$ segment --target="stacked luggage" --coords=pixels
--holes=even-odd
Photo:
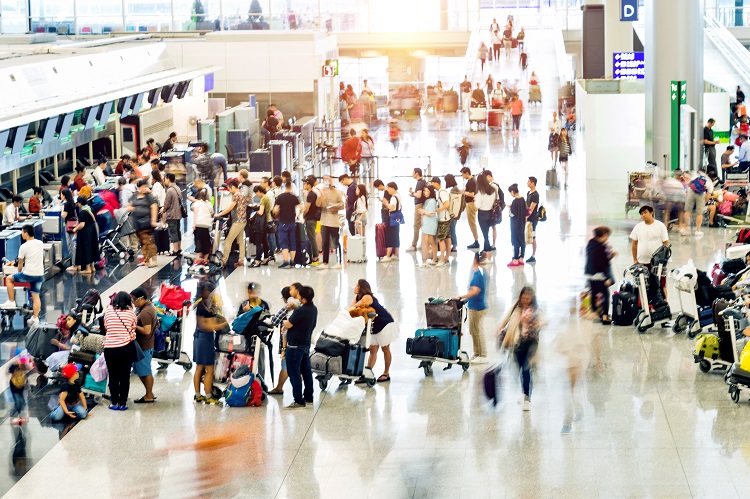
[[[330,380],[334,375],[339,378],[341,385],[346,385],[361,377],[365,378],[367,386],[371,387],[375,385],[376,379],[371,368],[364,366],[370,343],[372,324],[375,314],[369,314],[367,320],[360,316],[352,318],[347,310],[342,310],[316,341],[314,352],[310,356],[311,368],[317,379],[322,390],[326,389]]]
[[[429,299],[425,306],[427,329],[416,329],[414,338],[407,339],[406,353],[421,361],[419,367],[423,369],[426,377],[432,375],[432,364],[437,361],[447,363],[446,370],[451,368],[453,364],[459,364],[465,372],[470,366],[468,354],[460,350],[462,333],[462,327],[466,317],[465,301],[437,299]]]
[[[743,319],[743,315],[741,311],[742,301],[729,301],[722,299],[717,299],[714,303],[712,309],[715,323],[717,327],[717,334],[705,333],[698,335],[693,352],[694,361],[699,364],[700,370],[705,373],[715,369],[728,369],[733,363],[737,362],[736,343],[736,333],[740,331],[740,324]]]
[[[155,345],[153,358],[159,365],[159,369],[166,367],[170,364],[176,364],[182,366],[186,371],[190,371],[193,364],[188,354],[182,350],[185,323],[188,315],[191,301],[191,294],[178,286],[162,284],[159,301],[154,301],[158,320],[155,332]]]

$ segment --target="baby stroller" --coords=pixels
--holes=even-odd
[[[123,237],[128,236],[136,232],[131,220],[130,213],[124,210],[118,218],[118,225],[101,237],[100,245],[101,251],[104,255],[118,257],[120,264],[124,264],[129,259],[134,258],[134,252],[124,247],[121,241]]]
[[[691,259],[686,266],[681,269],[676,269],[672,273],[680,306],[680,311],[671,327],[675,334],[687,333],[688,338],[693,339],[706,328],[714,324],[714,320],[712,304],[717,298],[734,299],[734,293],[725,289],[715,287],[706,273],[695,269]]]
[[[419,368],[423,368],[425,376],[432,376],[432,366],[433,362],[442,362],[448,365],[442,370],[448,370],[455,364],[459,364],[465,373],[471,364],[467,353],[461,350],[462,326],[466,319],[466,301],[430,299],[425,305],[427,329],[417,329],[414,338],[407,339],[406,350],[407,354],[420,361]]]
[[[76,300],[76,307],[72,310],[80,319],[81,325],[88,331],[95,333],[100,331],[104,331],[104,322],[103,324],[104,309],[100,294],[97,290],[92,288],[87,291],[82,298]]]
[[[185,256],[185,260],[189,267],[187,272],[188,276],[203,276],[221,274],[223,267],[223,254],[221,250],[220,251],[222,235],[227,218],[225,217],[214,220],[213,225],[212,250],[210,256],[205,260],[198,259],[197,254],[193,255]]]
[[[212,396],[218,399],[223,396],[227,383],[234,372],[242,365],[246,365],[261,385],[263,393],[262,400],[265,400],[268,389],[264,379],[266,368],[266,359],[264,345],[270,350],[272,346],[271,339],[273,328],[270,323],[271,317],[270,312],[258,306],[238,316],[232,323],[231,330],[227,332],[222,332],[216,335],[216,355]],[[269,362],[273,382],[273,357],[269,354]]]
[[[625,275],[631,274],[637,287],[641,310],[636,317],[634,324],[641,334],[653,326],[656,322],[671,319],[672,315],[670,309],[660,285],[660,278],[666,274],[666,265],[671,257],[671,249],[666,246],[662,246],[653,253],[651,260],[651,271],[647,266],[640,264],[633,265],[625,271]]]
[[[743,318],[741,310],[742,305],[741,301],[730,301],[719,299],[714,302],[712,309],[717,331],[717,335],[706,333],[698,335],[692,356],[702,372],[706,373],[716,369],[727,369],[737,360],[736,349],[736,332],[740,330],[740,323]]]
[[[311,369],[319,383],[321,390],[326,390],[330,379],[334,376],[338,377],[342,386],[350,385],[353,380],[363,377],[368,387],[373,387],[376,382],[376,378],[371,368],[365,366],[365,361],[369,350],[373,320],[377,316],[373,313],[368,314],[368,320],[361,317],[352,318],[347,310],[342,310],[335,319],[318,338],[315,346],[315,350],[310,356]]]

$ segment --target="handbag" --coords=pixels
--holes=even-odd
[[[72,219],[67,221],[66,220],[66,225],[65,229],[67,233],[73,233],[78,224],[78,220],[76,219]]]
[[[105,359],[102,353],[92,365],[90,369],[89,373],[95,382],[101,382],[107,379],[108,375],[108,371]]]
[[[530,221],[526,223],[525,232],[525,243],[528,245],[533,243],[533,225]]]
[[[404,217],[401,211],[397,210],[389,213],[389,226],[394,227],[392,226],[397,226],[405,223]]]
[[[265,233],[267,233],[271,234],[276,233],[276,226],[274,222],[272,220],[271,222],[267,222],[265,228]]]

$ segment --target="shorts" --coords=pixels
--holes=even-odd
[[[13,281],[20,283],[30,283],[30,291],[33,293],[39,294],[41,290],[42,283],[44,282],[44,276],[30,276],[22,272],[12,275]]]
[[[296,223],[278,223],[277,233],[280,248],[292,251],[296,251]]]
[[[538,219],[536,219],[532,221],[531,220],[529,221],[532,225],[532,236],[534,240],[536,237],[536,228],[538,223]]]
[[[440,241],[450,238],[450,227],[451,221],[449,220],[447,221],[439,221],[437,229],[436,238],[439,242]]]
[[[181,220],[167,220],[168,235],[170,243],[177,243],[181,242],[181,238],[180,225]]]
[[[283,370],[287,370],[287,366],[286,359],[285,357],[281,359],[280,364],[281,365],[280,369]]]
[[[196,227],[194,232],[195,246],[195,252],[202,254],[211,254],[212,248],[211,239],[210,235],[209,228],[203,227]]]
[[[142,377],[152,375],[151,363],[153,357],[154,349],[143,350],[144,357],[139,361],[134,362],[132,366],[134,372],[137,376]]]
[[[689,190],[687,194],[685,209],[686,212],[691,213],[695,210],[698,215],[702,214],[705,210],[705,194],[699,194]]]

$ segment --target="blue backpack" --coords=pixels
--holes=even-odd
[[[88,202],[91,209],[94,214],[99,213],[97,212],[105,207],[105,202],[100,196],[96,195],[91,196],[90,200]]]
[[[232,407],[245,407],[250,404],[252,397],[252,386],[254,379],[253,373],[248,373],[241,378],[244,378],[242,386],[235,386],[234,380],[235,381],[240,378],[233,378],[229,383],[225,391],[224,396],[226,405]]]
[[[231,328],[234,332],[238,334],[242,334],[245,330],[247,326],[256,314],[262,310],[262,306],[256,306],[248,311],[236,317],[232,324]]]
[[[690,187],[694,192],[698,194],[702,194],[707,191],[706,184],[706,179],[701,174],[694,179],[689,183]]]

